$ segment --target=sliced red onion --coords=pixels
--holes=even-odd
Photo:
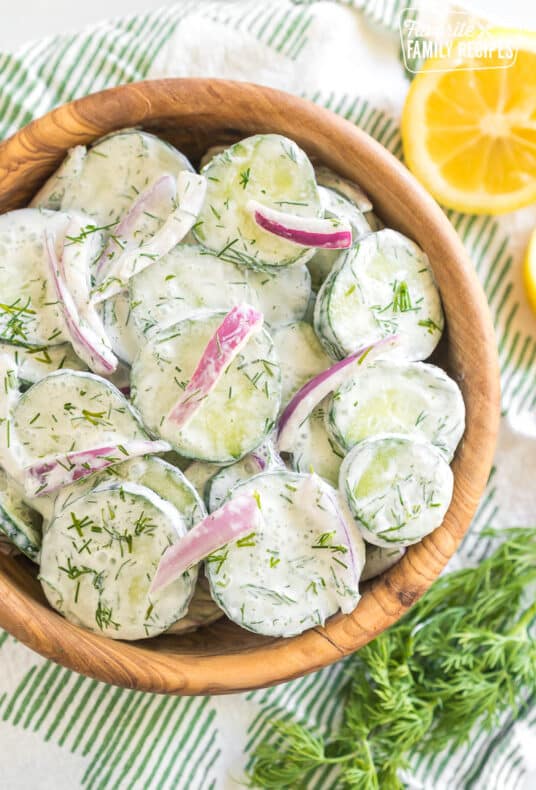
[[[187,171],[181,171],[177,179],[177,207],[172,211],[154,236],[138,247],[128,248],[119,254],[111,263],[102,282],[94,289],[93,298],[94,303],[99,303],[121,292],[126,286],[129,279],[160,259],[174,248],[186,235],[193,226],[201,209],[206,193],[206,180],[203,176]]]
[[[110,466],[122,463],[131,458],[151,454],[170,451],[171,447],[167,442],[139,439],[125,441],[117,444],[103,445],[90,449],[71,452],[41,459],[24,470],[26,494],[31,497],[45,495]]]
[[[88,366],[91,370],[100,375],[109,375],[117,369],[118,361],[111,349],[99,335],[81,317],[74,300],[65,282],[60,263],[57,258],[54,239],[49,233],[45,232],[44,239],[50,275],[62,312],[71,343],[76,353]]]
[[[384,351],[385,345],[396,342],[397,336],[393,335],[361,348],[351,355],[338,362],[309,381],[295,394],[281,415],[278,426],[277,449],[281,452],[291,452],[295,446],[300,426],[323,398],[336,389],[347,379],[354,375],[359,367],[365,360],[369,361],[376,356],[376,351]]]
[[[262,328],[264,315],[250,305],[242,304],[232,308],[227,314],[207,345],[193,374],[179,400],[170,411],[167,419],[179,428],[183,428],[191,419],[207,395],[215,386],[226,369],[245,346],[252,336]]]
[[[329,249],[344,249],[350,247],[352,243],[352,232],[350,223],[346,219],[337,218],[304,217],[270,208],[254,200],[249,200],[247,206],[257,225],[272,234],[290,241],[301,246]]]
[[[201,521],[176,543],[164,552],[149,592],[154,593],[178,578],[186,571],[228,543],[254,531],[258,526],[261,515],[255,498],[249,494],[232,499]]]
[[[364,564],[364,554],[361,562],[358,561],[350,531],[349,523],[352,519],[351,515],[345,513],[337,492],[317,474],[313,473],[307,476],[301,483],[299,487],[299,493],[303,512],[308,516],[308,525],[317,522],[322,532],[326,531],[326,508],[321,505],[320,499],[324,498],[329,504],[329,509],[335,514],[337,525],[337,531],[335,544],[347,547],[347,552],[344,556],[344,561],[350,577],[350,585],[352,589],[358,590],[361,571]],[[342,613],[348,613],[354,609],[346,597],[341,596],[340,603]],[[317,497],[320,489],[321,496]]]
[[[170,205],[176,196],[177,188],[177,181],[171,174],[166,174],[157,179],[152,185],[140,193],[127,212],[116,227],[96,265],[96,276],[102,275],[111,265],[112,260],[137,245],[135,234],[139,218],[146,212],[153,214],[158,212],[162,204]]]

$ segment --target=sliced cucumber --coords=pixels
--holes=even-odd
[[[383,547],[412,545],[441,525],[451,500],[453,487],[452,471],[439,450],[426,442],[411,440],[405,437],[392,434],[379,436],[359,442],[345,458],[340,470],[340,489],[347,501],[365,540],[372,544]]]
[[[213,475],[206,483],[204,490],[204,498],[209,512],[213,512],[222,506],[230,491],[239,483],[265,471],[270,471],[277,468],[284,468],[284,464],[276,452],[271,442],[267,442],[254,452],[249,454],[239,461],[231,465],[222,468]]]
[[[399,561],[406,551],[405,547],[397,546],[381,547],[366,543],[366,562],[361,577],[362,582],[367,581],[380,575],[391,568]]]
[[[53,186],[54,201],[46,197],[49,183],[45,184],[44,201],[38,204],[46,207],[50,205],[63,210],[76,209],[86,212],[111,233],[115,223],[123,216],[137,196],[160,176],[167,173],[176,175],[182,170],[194,170],[187,159],[169,144],[149,133],[133,129],[129,129],[111,134],[94,143],[88,150],[76,178],[67,180],[58,206],[57,189]],[[50,178],[57,182],[57,173]]]
[[[164,328],[191,315],[201,309],[213,311],[226,310],[244,302],[258,306],[258,301],[255,290],[249,284],[247,274],[236,266],[207,253],[197,245],[179,245],[170,253],[130,280],[130,302],[132,319],[139,337],[143,339],[155,327]]]
[[[202,170],[216,155],[221,153],[226,150],[227,146],[223,145],[215,145],[208,148],[201,158],[199,165]]]
[[[42,346],[63,343],[68,339],[65,332],[62,315],[58,305],[54,289],[48,275],[44,236],[45,230],[55,236],[58,256],[60,255],[63,236],[70,219],[67,214],[33,209],[23,209],[0,215],[0,341],[26,346]]]
[[[35,196],[30,204],[31,207],[38,207],[50,209],[55,211],[60,210],[66,190],[71,190],[75,182],[81,175],[85,159],[87,155],[87,150],[85,146],[76,146],[69,150],[66,157],[56,172],[47,180],[43,186]]]
[[[326,187],[321,187],[321,196],[325,217],[340,217],[349,221],[352,228],[352,238],[354,244],[372,231],[367,217],[348,199],[333,189]],[[311,275],[313,287],[319,289],[341,254],[341,250],[318,249],[307,264]]]
[[[248,202],[253,199],[271,208],[289,210],[300,216],[321,217],[320,202],[313,169],[308,157],[292,140],[275,134],[251,136],[214,156],[202,171],[208,181],[207,197],[194,231],[199,242],[213,253],[226,260],[250,267],[283,266],[300,261],[304,262],[310,258],[313,251],[276,236],[258,227],[247,209]]]
[[[333,363],[323,349],[311,326],[304,322],[295,322],[273,330],[273,337],[281,368],[282,386],[282,407],[286,405],[297,391],[309,380],[329,367]]]
[[[364,545],[349,515],[347,519],[347,533],[350,545],[343,545],[340,538],[342,513],[338,506],[336,491],[324,483],[320,485],[318,479],[285,471],[262,473],[235,487],[231,496],[250,494],[257,499],[262,515],[262,525],[249,535],[231,543],[208,557],[206,569],[213,597],[230,619],[249,630],[272,636],[291,636],[323,623],[338,610],[351,611],[359,601],[358,578],[364,563]],[[305,483],[309,489],[306,495],[302,488]]]
[[[344,455],[329,436],[325,423],[325,416],[326,410],[329,406],[329,397],[316,407],[301,426],[294,450],[291,457],[291,464],[296,471],[304,473],[316,473],[333,485],[337,486],[340,468]]]
[[[148,592],[163,552],[187,531],[185,525],[176,509],[149,489],[133,483],[123,483],[94,489],[57,515],[46,530],[41,553],[40,579],[48,602],[71,622],[115,639],[135,640],[155,636],[165,631],[186,613],[197,576],[197,568],[184,573],[180,578],[155,594]]]
[[[54,510],[57,513],[69,508],[78,499],[97,487],[104,484],[130,482],[135,483],[151,490],[163,499],[171,503],[181,516],[188,530],[205,517],[206,511],[203,503],[193,486],[178,468],[155,456],[147,456],[133,459],[124,463],[109,467],[102,473],[81,480],[60,490],[55,499]]]
[[[42,539],[42,520],[40,515],[23,501],[23,490],[15,481],[8,477],[4,471],[0,468],[0,533],[4,534],[16,548],[34,562],[38,562]]]
[[[34,459],[86,449],[104,444],[116,444],[126,439],[141,439],[147,436],[138,417],[122,394],[109,382],[93,374],[73,371],[58,371],[47,376],[34,385],[21,396],[13,410],[13,429],[28,459]]]
[[[190,602],[186,615],[171,626],[166,633],[171,634],[180,634],[190,632],[210,624],[222,618],[224,614],[220,608],[214,601],[210,593],[209,583],[204,574],[200,573],[194,592],[193,596]]]
[[[343,449],[348,450],[360,441],[380,433],[406,434],[410,437],[429,441],[441,451],[449,463],[464,432],[465,418],[465,409],[462,395],[457,385],[441,368],[425,363],[386,361],[375,362],[362,368],[356,376],[345,383],[333,394],[327,422],[327,426],[331,436]]]
[[[263,330],[252,336],[240,354],[234,359],[187,424],[181,429],[165,418],[178,400],[197,365],[208,342],[225,317],[224,313],[208,313],[182,321],[151,337],[141,350],[132,367],[132,398],[148,428],[168,440],[181,455],[221,464],[227,464],[239,459],[258,446],[271,431],[277,415],[280,398],[280,372],[272,341],[268,333]]]
[[[123,292],[105,301],[102,305],[102,316],[105,329],[115,355],[127,365],[131,365],[137,353],[140,343],[139,337],[134,325],[134,320],[128,296]],[[151,271],[155,267],[150,267],[145,271]]]
[[[311,278],[306,264],[296,264],[283,270],[267,271],[249,271],[249,281],[257,293],[258,300],[266,322],[272,328],[294,321],[302,319],[306,314],[311,296]]]
[[[327,351],[340,359],[361,347],[388,335],[399,334],[399,340],[387,353],[392,357],[414,360],[423,360],[432,353],[442,334],[444,321],[440,298],[427,257],[418,246],[398,232],[386,229],[366,236],[355,246],[341,256],[320,290],[315,307],[315,330]]]
[[[84,364],[75,353],[70,344],[64,344],[46,347],[26,347],[9,344],[0,344],[0,353],[5,354],[13,358],[14,364],[17,368],[17,374],[22,387],[26,388],[32,384],[36,383],[49,374],[58,370],[88,370]]]
[[[317,164],[315,167],[315,175],[318,184],[333,191],[353,204],[362,213],[367,213],[371,211],[373,207],[371,201],[358,184],[347,179],[341,176],[326,166]]]
[[[186,469],[184,474],[187,479],[192,485],[203,502],[207,502],[206,493],[206,486],[210,479],[222,469],[221,465],[200,461],[193,461]]]

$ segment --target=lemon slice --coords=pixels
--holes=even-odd
[[[438,201],[448,207],[467,212],[497,214],[508,212],[536,201],[536,31],[487,30],[478,42],[486,50],[485,54],[477,52],[476,40],[460,39],[454,42],[450,57],[429,59],[411,85],[404,107],[402,119],[402,137],[405,157],[409,168]]]
[[[524,267],[524,273],[525,289],[529,302],[536,314],[536,229],[533,230],[530,238],[526,253]]]

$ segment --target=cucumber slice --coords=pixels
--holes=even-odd
[[[197,245],[181,245],[130,280],[130,302],[132,319],[140,340],[155,327],[163,329],[191,315],[201,309],[210,311],[225,310],[245,302],[258,307],[258,301],[255,290],[249,284],[247,274],[236,266],[207,253]]]
[[[133,129],[129,129],[111,134],[94,143],[88,150],[76,178],[67,180],[60,201],[55,195],[54,206],[64,210],[77,209],[85,212],[110,231],[128,209],[137,196],[160,176],[167,173],[176,175],[182,170],[194,170],[185,156],[170,145],[149,133]],[[33,199],[36,205],[47,207],[53,203],[45,197],[43,202]],[[57,179],[57,173],[50,178]],[[48,189],[49,181],[44,187]]]
[[[61,254],[63,236],[70,219],[67,214],[31,209],[22,209],[0,215],[0,340],[6,342],[24,346],[42,346],[63,343],[68,339],[64,329],[63,319],[57,301],[53,286],[48,277],[47,260],[44,244],[45,229],[57,238],[57,254]]]
[[[35,384],[20,397],[13,410],[13,430],[28,459],[34,459],[86,449],[104,444],[116,444],[126,439],[143,439],[147,437],[138,417],[122,394],[109,382],[93,374],[73,371],[58,371],[47,376]]]
[[[42,520],[40,515],[23,501],[23,490],[15,481],[8,477],[4,471],[0,468],[0,531],[24,554],[34,562],[38,562],[42,539]]]
[[[114,354],[127,365],[131,365],[137,353],[140,343],[139,337],[136,331],[129,299],[125,293],[121,293],[109,299],[102,303],[102,317],[107,336],[110,342]],[[145,271],[151,271],[155,267],[150,267]]]
[[[180,634],[190,632],[219,620],[225,615],[212,598],[208,581],[202,572],[198,578],[194,593],[189,605],[186,615],[174,624],[168,629],[167,634]]]
[[[366,562],[361,577],[362,582],[367,581],[380,575],[395,565],[405,553],[406,549],[400,546],[379,547],[366,543]]]
[[[419,247],[400,233],[387,229],[366,235],[357,245],[342,255],[321,288],[316,301],[314,323],[317,334],[328,352],[339,358],[347,356],[360,347],[392,334],[399,334],[399,341],[387,353],[392,357],[417,361],[427,358],[437,345],[443,331],[444,319],[439,294],[428,259]]]
[[[0,354],[6,354],[12,358],[14,364],[17,368],[17,375],[22,388],[27,388],[32,384],[36,383],[52,372],[63,369],[68,370],[88,370],[84,364],[75,353],[70,344],[65,343],[60,345],[46,347],[25,347],[8,344],[0,344]]]
[[[265,471],[270,471],[277,468],[284,468],[284,465],[271,442],[267,442],[259,448],[234,464],[220,469],[206,482],[204,489],[204,498],[209,512],[213,512],[223,505],[230,491],[239,483]]]
[[[199,164],[201,170],[217,155],[227,150],[225,145],[215,145],[208,148],[201,158]]]
[[[371,201],[358,184],[342,177],[329,168],[323,165],[315,164],[315,175],[318,184],[333,191],[353,204],[359,211],[363,213],[371,211],[373,207]]]
[[[248,630],[272,636],[292,636],[323,623],[338,610],[351,611],[359,601],[358,578],[364,563],[364,545],[349,515],[344,523],[348,526],[349,548],[341,544],[340,536],[342,513],[338,506],[336,491],[318,479],[285,471],[262,473],[234,487],[232,497],[246,494],[255,495],[263,517],[261,526],[252,534],[231,543],[208,557],[206,571],[213,597],[229,618]],[[304,496],[301,489],[305,483],[312,489]],[[357,572],[351,577],[350,564]]]
[[[249,270],[249,282],[256,291],[261,310],[264,314],[266,323],[273,328],[294,321],[302,319],[306,314],[311,296],[311,277],[305,264],[297,264],[280,271],[270,271],[266,270],[261,272]]]
[[[349,221],[352,228],[352,239],[354,244],[366,235],[372,230],[367,217],[348,199],[333,189],[326,187],[321,187],[321,195],[324,212],[326,217],[340,217]],[[311,274],[313,288],[319,289],[341,254],[341,250],[318,249],[309,261],[307,265]]]
[[[206,503],[206,488],[207,484],[212,477],[219,472],[222,467],[218,464],[208,463],[201,461],[193,461],[186,469],[184,473],[186,478],[192,485],[203,502]]]
[[[247,209],[247,204],[252,199],[274,209],[291,210],[300,216],[321,217],[321,207],[313,169],[308,157],[292,140],[275,134],[268,134],[249,137],[214,156],[202,171],[208,182],[206,201],[194,229],[195,236],[202,245],[221,258],[253,268],[280,267],[299,261],[304,262],[311,257],[313,251],[275,236],[259,228]]]
[[[31,207],[38,207],[49,209],[56,211],[60,210],[66,190],[71,189],[76,181],[81,175],[85,159],[87,155],[87,150],[85,146],[76,146],[69,150],[66,157],[58,169],[45,183],[30,203]]]
[[[282,383],[282,408],[286,405],[297,391],[308,381],[331,366],[332,362],[323,349],[311,326],[304,322],[295,322],[273,330],[273,339],[280,363]]]
[[[44,535],[41,556],[40,580],[49,603],[71,622],[111,638],[131,640],[153,637],[165,631],[187,611],[197,576],[197,568],[184,573],[180,578],[155,594],[149,594],[150,585],[164,551],[186,532],[185,525],[176,509],[149,489],[133,483],[123,483],[119,485],[108,485],[93,490],[56,515]]]
[[[315,408],[301,426],[294,450],[291,457],[291,465],[297,471],[303,473],[316,473],[333,485],[337,486],[340,468],[344,455],[329,436],[325,423],[325,416],[326,410],[329,406],[329,398],[326,398]]]
[[[141,458],[135,458],[124,463],[109,467],[102,473],[81,480],[60,490],[57,495],[54,504],[55,514],[67,509],[79,498],[86,495],[93,489],[99,486],[112,483],[119,484],[126,482],[135,483],[151,490],[163,499],[171,503],[181,516],[188,530],[206,516],[204,504],[193,486],[179,469],[154,455]]]
[[[397,362],[385,360],[376,362],[362,368],[356,376],[345,383],[333,395],[326,423],[331,437],[346,451],[360,441],[380,433],[396,433],[430,442],[439,449],[450,463],[464,431],[465,423],[465,409],[462,395],[456,383],[440,368],[426,363]]]
[[[132,367],[132,398],[149,429],[166,438],[181,455],[221,464],[229,464],[241,458],[260,444],[273,428],[280,401],[280,372],[271,338],[264,329],[252,336],[242,351],[233,361],[186,425],[180,428],[165,418],[177,402],[196,367],[207,344],[225,317],[224,313],[207,313],[182,321],[151,337],[141,350]]]
[[[340,470],[340,489],[347,501],[365,540],[372,544],[383,547],[412,545],[441,525],[452,497],[453,483],[452,471],[439,450],[426,442],[411,440],[405,437],[393,434],[379,436],[359,442],[345,458]]]

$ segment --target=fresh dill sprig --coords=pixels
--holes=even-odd
[[[404,786],[398,773],[407,767],[410,753],[431,756],[467,743],[476,724],[484,731],[492,731],[505,709],[517,714],[527,696],[536,691],[536,638],[529,628],[536,619],[536,603],[526,604],[527,593],[536,585],[536,528],[512,529],[501,533],[505,541],[477,567],[444,574],[402,620],[357,652],[349,661],[342,724],[336,736],[324,737],[298,722],[276,720],[254,751],[250,782],[254,788],[304,788],[315,769],[337,763],[340,770],[339,787],[355,790],[398,790]],[[496,532],[486,531],[484,535],[498,537]]]

